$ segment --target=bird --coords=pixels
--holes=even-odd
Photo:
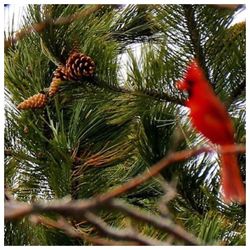
[[[188,96],[185,104],[190,110],[189,115],[194,128],[213,143],[220,146],[220,166],[221,182],[223,193],[225,203],[236,202],[243,204],[245,203],[245,188],[241,176],[236,153],[226,153],[226,148],[235,144],[233,123],[224,105],[216,95],[211,84],[208,81],[203,70],[199,64],[197,59],[192,59],[188,65],[182,79],[176,82],[176,87],[182,91],[187,92]]]

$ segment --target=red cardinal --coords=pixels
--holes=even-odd
[[[222,151],[224,146],[233,145],[234,143],[234,130],[232,122],[226,109],[214,92],[213,89],[206,79],[203,71],[194,59],[189,65],[182,81],[177,82],[177,86],[179,90],[187,91],[188,95],[188,99],[186,102],[186,106],[190,108],[190,115],[193,126],[213,143],[220,145]],[[221,171],[222,185],[225,202],[237,201],[235,202],[245,203],[245,189],[241,177],[236,155],[235,153],[221,153]]]

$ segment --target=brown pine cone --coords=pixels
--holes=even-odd
[[[31,109],[44,108],[47,102],[47,98],[45,94],[41,93],[39,93],[32,96],[20,103],[17,107],[17,109],[22,110]]]
[[[93,60],[88,56],[82,53],[76,52],[74,51],[69,57],[66,62],[66,68],[67,76],[69,80],[79,80],[83,78],[83,77],[90,76],[94,73],[95,68],[95,64]]]
[[[60,64],[53,73],[53,80],[54,78],[61,79],[62,81],[64,80],[68,80],[66,69],[64,65]]]
[[[55,78],[55,76],[52,80],[52,82],[51,82],[49,87],[48,94],[50,97],[54,96],[58,91],[59,90],[59,86],[62,81],[60,78]]]

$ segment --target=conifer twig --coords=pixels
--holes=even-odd
[[[115,197],[117,197],[121,195],[146,182],[146,181],[160,173],[164,168],[176,162],[184,161],[194,156],[207,152],[212,152],[215,150],[209,147],[203,147],[203,148],[183,150],[184,151],[179,151],[170,153],[165,157],[161,160],[156,163],[146,170],[140,175],[121,185],[104,194],[102,194],[92,199],[96,199],[96,201],[101,202],[105,202]],[[245,152],[245,146],[241,145],[233,145],[225,147],[224,146],[223,153],[244,152]],[[218,151],[220,152],[219,148]]]
[[[83,232],[80,228],[76,228],[70,224],[62,217],[60,219],[56,220],[50,219],[50,218],[39,215],[34,215],[30,217],[30,221],[33,223],[42,225],[47,227],[48,228],[53,228],[58,229],[62,231],[67,235],[70,237],[77,238],[87,241],[95,245],[111,245],[115,246],[130,245],[138,245],[138,243],[137,242],[125,241],[127,242],[121,241],[116,241],[95,236],[91,236],[87,233]]]
[[[167,245],[167,242],[164,243],[164,242],[153,239],[140,234],[131,228],[119,229],[115,229],[111,227],[99,217],[97,216],[93,213],[89,211],[88,211],[84,213],[84,215],[85,219],[89,221],[91,223],[100,231],[106,235],[113,238],[120,240],[134,241],[139,243],[143,245],[156,246],[162,245]]]
[[[210,5],[216,8],[223,9],[233,10],[236,10],[243,7],[245,5],[243,4],[212,4]]]
[[[121,201],[116,199],[112,199],[107,205],[114,209],[116,209],[136,219],[147,223],[156,227],[157,228],[161,229],[165,232],[167,232],[177,238],[191,245],[198,245],[200,244],[196,238],[191,234],[186,231],[181,227],[179,225],[175,224],[169,219],[158,216],[142,211],[137,208],[127,204]]]
[[[135,219],[143,221],[152,225],[189,244],[194,245],[198,245],[199,243],[194,237],[179,226],[174,224],[169,220],[164,217],[151,214],[149,214],[120,201],[113,199],[127,192],[145,182],[154,176],[160,173],[161,170],[172,163],[186,160],[191,157],[206,152],[212,152],[215,150],[204,146],[203,148],[193,149],[170,153],[164,158],[149,169],[145,171],[140,175],[106,193],[100,195],[87,200],[75,200],[69,201],[60,200],[49,203],[30,203],[18,202],[13,200],[5,202],[5,219],[8,220],[20,219],[31,214],[40,214],[46,212],[54,212],[66,217],[69,216],[78,219],[84,218],[96,226],[101,231],[117,239],[134,241],[149,245],[155,244],[157,242],[148,241],[148,239],[139,237],[135,237],[131,231],[115,231],[110,227],[100,218],[91,212],[94,209],[104,207],[112,208],[127,214]],[[224,151],[218,150],[219,153],[240,153],[245,152],[245,146],[241,145],[230,145],[222,149]]]
[[[173,163],[183,161],[188,159],[199,154],[207,152],[214,152],[214,149],[209,147],[202,147],[202,148],[179,151],[170,153],[164,158],[146,170],[140,175],[133,178],[129,181],[105,193],[89,199],[88,200],[64,201],[54,201],[50,204],[46,204],[36,203],[30,204],[23,202],[19,202],[13,201],[5,203],[5,219],[10,220],[19,219],[25,216],[29,215],[33,213],[50,212],[56,212],[66,216],[73,215],[76,217],[80,216],[80,212],[95,208],[108,202],[112,199],[121,195],[139,186],[158,174],[166,167]],[[245,145],[231,145],[223,148],[223,153],[241,153],[245,152]],[[220,152],[219,148],[217,152]]]
[[[209,79],[209,76],[208,71],[205,65],[205,57],[204,53],[203,48],[201,45],[201,37],[200,32],[197,26],[197,22],[195,16],[195,10],[193,6],[191,5],[183,5],[183,7],[186,19],[187,27],[188,30],[190,35],[190,39],[193,46],[193,51],[195,56],[198,60],[202,69],[203,69],[207,79]]]
[[[59,17],[58,19],[54,20],[47,20],[43,22],[37,23],[35,23],[27,27],[25,27],[15,33],[15,37],[11,37],[5,40],[4,44],[5,48],[5,50],[11,47],[24,38],[34,32],[40,33],[44,31],[49,25],[60,25],[69,24],[74,21],[89,15],[100,9],[103,5],[98,4],[92,6],[88,8],[84,8],[84,9],[69,16],[65,17]]]

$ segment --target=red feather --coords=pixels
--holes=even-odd
[[[225,146],[234,144],[234,130],[232,122],[225,107],[215,94],[211,86],[206,79],[203,71],[194,59],[189,65],[182,80],[177,82],[177,86],[180,90],[188,92],[189,96],[186,102],[186,106],[190,108],[190,116],[193,126],[213,143],[220,145],[222,150]],[[224,194],[224,198],[226,202],[235,201],[242,203],[245,203],[245,189],[241,177],[236,155],[232,153],[221,154],[221,168],[222,186]]]

